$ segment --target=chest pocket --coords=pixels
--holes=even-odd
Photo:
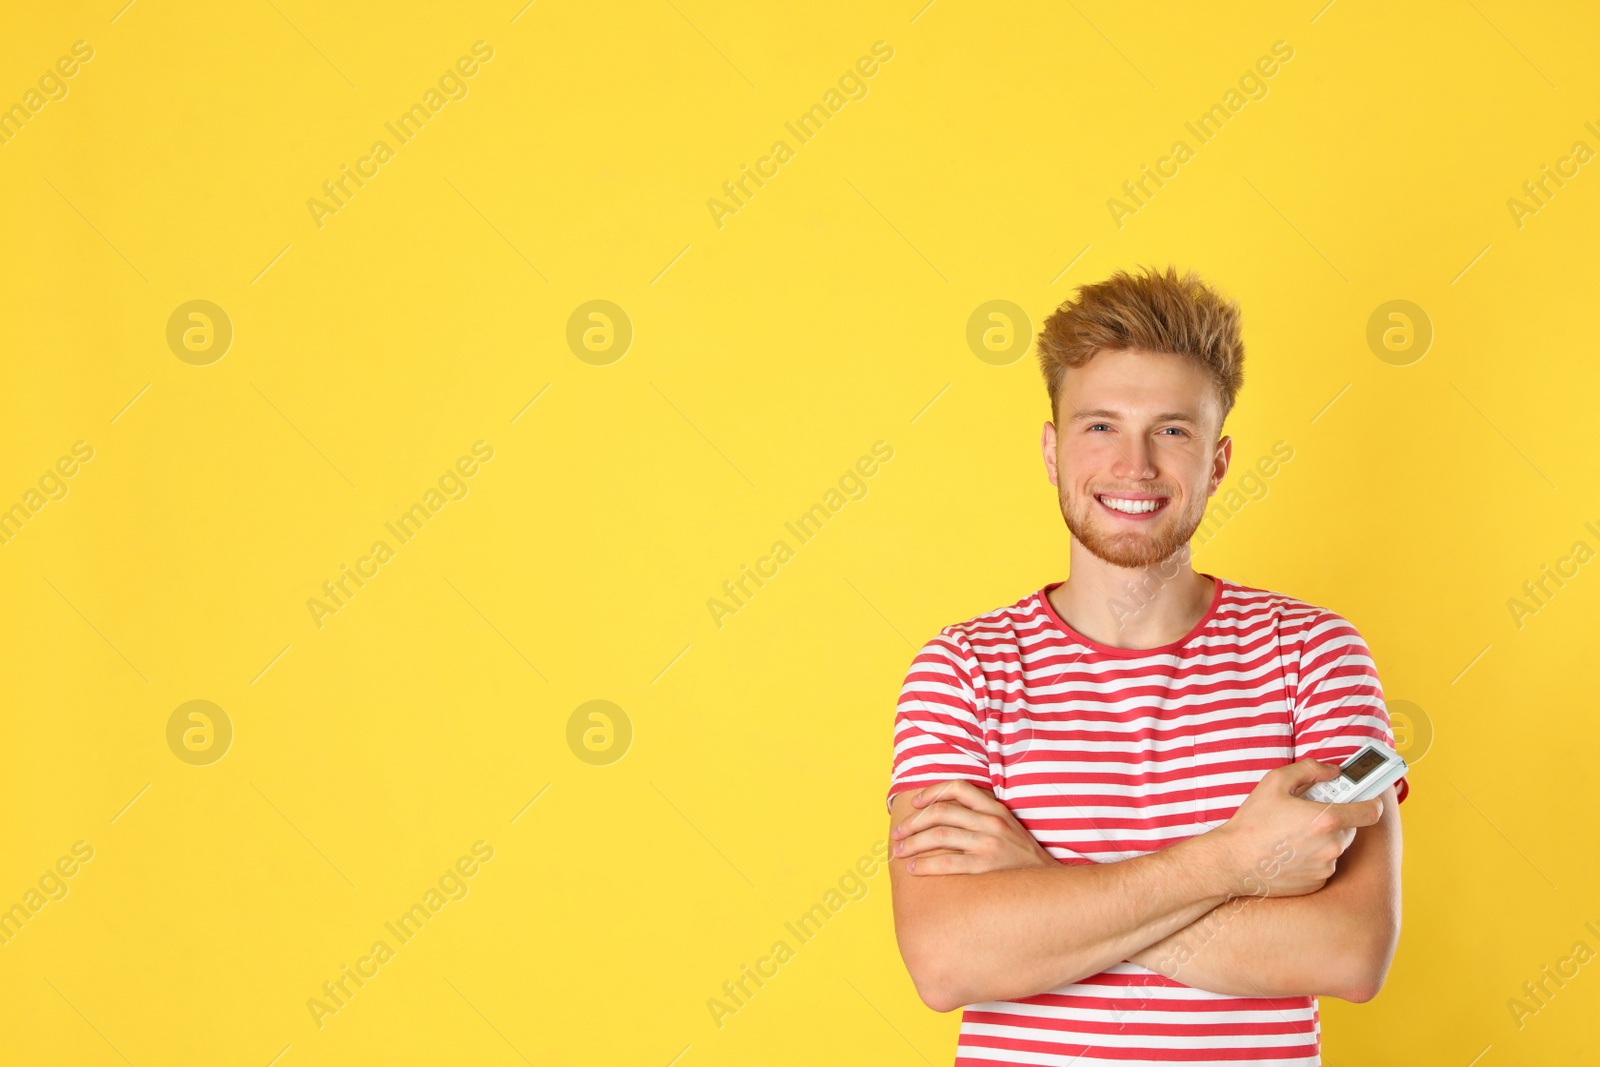
[[[1292,762],[1293,732],[1288,704],[1280,699],[1233,716],[1193,735],[1190,753],[1193,788],[1193,811],[1198,833],[1211,829],[1228,820],[1268,771]]]

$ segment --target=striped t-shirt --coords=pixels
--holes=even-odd
[[[1066,864],[1116,862],[1161,849],[1224,824],[1268,770],[1306,757],[1338,765],[1369,738],[1395,745],[1380,684],[1366,642],[1344,617],[1300,600],[1206,575],[1215,585],[1207,612],[1183,639],[1153,649],[1121,649],[1093,642],[1064,623],[1047,599],[1056,582],[1014,603],[941,630],[915,655],[898,698],[889,796],[932,782],[962,777],[992,791],[1053,857]],[[1080,981],[1027,997],[969,1005],[962,1014],[957,1065],[1115,1063],[1120,1067],[1159,1063],[1312,1067],[1321,1063],[1319,1002],[1315,996],[1239,997],[1200,990],[1125,960]],[[1410,784],[1401,777],[1396,798],[1404,800]]]

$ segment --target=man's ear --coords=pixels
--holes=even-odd
[[[1208,493],[1208,497],[1215,493],[1225,478],[1231,462],[1232,441],[1230,436],[1224,435],[1218,442],[1215,450],[1211,484]]]
[[[1051,421],[1047,421],[1043,426],[1041,446],[1049,480],[1052,485],[1058,485],[1057,460],[1056,456],[1057,444],[1056,429]]]

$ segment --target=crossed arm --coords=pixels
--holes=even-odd
[[[1154,853],[1111,864],[1064,865],[1050,857],[992,794],[964,781],[941,786],[942,802],[916,810],[908,793],[896,794],[891,807],[891,842],[900,841],[893,830],[916,814],[915,833],[929,830],[963,847],[922,850],[912,859],[924,872],[917,873],[897,854],[890,861],[897,931],[903,955],[925,1003],[941,1012],[976,1002],[1032,995],[1079,980],[1125,958],[1190,986],[1230,996],[1328,995],[1354,1001],[1370,1000],[1382,985],[1398,938],[1400,831],[1393,786],[1382,795],[1383,816],[1356,833],[1331,877],[1314,893],[1270,897],[1246,891],[1212,834],[1203,834]],[[979,820],[955,811],[952,800],[988,816]]]
[[[1358,830],[1332,877],[1316,892],[1298,896],[1241,896],[1224,903],[1188,926],[1129,956],[1129,960],[1193,987],[1229,995],[1258,996],[1330,995],[1356,1002],[1370,1000],[1381,988],[1398,941],[1401,915],[1400,871],[1402,836],[1394,785],[1382,792],[1383,813],[1378,822]]]

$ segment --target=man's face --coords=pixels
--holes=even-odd
[[[1194,361],[1175,355],[1131,350],[1100,351],[1084,366],[1067,370],[1055,423],[1045,424],[1043,443],[1046,466],[1069,531],[1094,556],[1120,568],[1141,568],[1160,563],[1185,546],[1203,520],[1207,501],[1225,476],[1231,454],[1231,438],[1216,439],[1222,417],[1216,388],[1206,371]]]

